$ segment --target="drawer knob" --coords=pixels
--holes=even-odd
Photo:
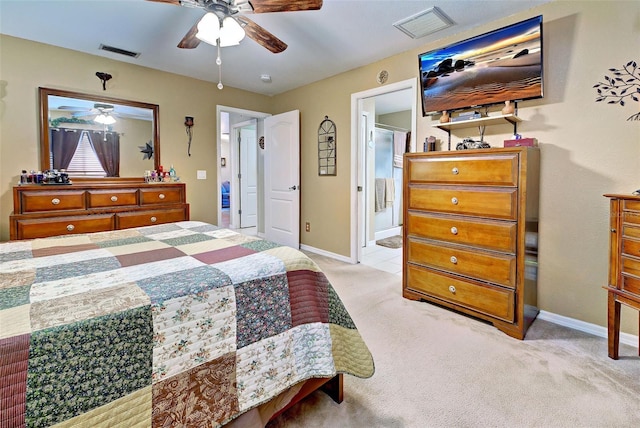
[[[163,194],[159,194],[159,199],[164,199],[165,197],[165,195]]]
[[[117,202],[118,198],[117,196],[113,196],[109,199],[113,202]]]
[[[452,262],[450,263],[457,264],[458,261],[456,257],[455,256],[451,256],[450,261]]]
[[[150,219],[151,222],[154,223],[158,220],[157,219],[155,216],[152,216]]]
[[[458,229],[454,226],[453,228],[452,226],[450,230],[453,235],[457,235],[458,233]]]
[[[453,205],[457,205],[458,203],[458,199],[456,197],[452,197],[454,198],[451,198],[451,201]]]
[[[51,200],[51,203],[54,205],[58,205],[60,203],[60,199],[56,198],[55,198]]]
[[[76,227],[72,224],[70,224],[66,226],[66,229],[69,231],[73,231],[75,228]]]
[[[454,294],[455,294],[456,290],[455,286],[451,285],[449,287],[449,291]]]
[[[459,171],[457,167],[454,167],[452,170],[452,174],[454,175],[458,175],[459,173]]]

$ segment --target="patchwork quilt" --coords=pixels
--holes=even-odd
[[[365,378],[374,375],[373,359],[349,314],[326,277],[312,260],[294,249],[201,222],[189,221],[133,229],[0,243],[0,427],[84,426],[89,427],[218,427],[268,400],[301,381],[343,373]]]

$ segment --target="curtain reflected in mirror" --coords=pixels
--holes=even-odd
[[[40,88],[41,116],[41,162],[42,170],[65,170],[70,177],[84,179],[142,177],[145,171],[157,169],[160,164],[159,155],[159,140],[157,123],[158,113],[158,105],[54,89]],[[145,152],[141,152],[140,147],[153,147],[151,157]]]
[[[51,169],[64,170],[71,176],[80,177],[120,177],[120,136],[117,132],[92,131],[81,129],[59,128],[50,128],[50,139],[52,159]]]

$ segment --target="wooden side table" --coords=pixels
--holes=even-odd
[[[609,269],[608,284],[605,288],[608,292],[608,356],[616,361],[619,357],[619,344],[621,303],[640,311],[640,196],[613,194],[603,195],[610,199],[610,228]]]

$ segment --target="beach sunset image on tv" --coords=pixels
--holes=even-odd
[[[542,97],[543,90],[542,61],[542,15],[488,33],[419,55],[419,63],[424,115],[473,107],[501,103],[508,100],[515,101]]]

